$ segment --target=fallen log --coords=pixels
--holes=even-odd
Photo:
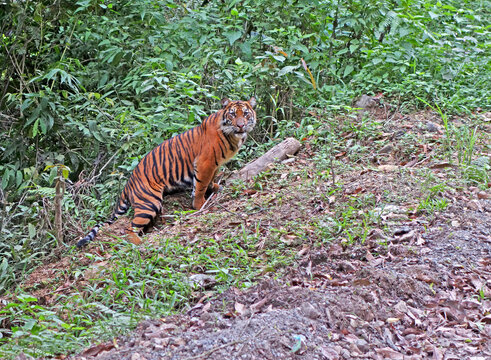
[[[282,142],[278,144],[272,148],[266,153],[257,159],[249,163],[241,169],[236,173],[231,176],[231,179],[237,179],[248,180],[257,175],[264,170],[269,167],[272,163],[277,162],[283,160],[288,156],[295,154],[299,149],[301,145],[299,141],[293,138],[287,138]]]

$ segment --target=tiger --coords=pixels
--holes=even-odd
[[[93,241],[102,226],[111,224],[120,216],[126,213],[131,206],[134,210],[134,215],[130,225],[125,231],[128,239],[131,243],[138,245],[142,243],[140,235],[156,217],[161,212],[163,196],[192,187],[192,207],[199,211],[205,202],[205,198],[218,191],[221,187],[214,181],[220,167],[234,157],[256,124],[256,98],[252,97],[247,101],[232,101],[227,98],[221,100],[222,108],[204,119],[201,124],[178,135],[166,140],[145,155],[134,169],[121,193],[119,198],[109,219],[104,223],[100,223],[93,227],[87,235],[76,243],[77,247],[81,248]]]

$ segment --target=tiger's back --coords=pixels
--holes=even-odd
[[[127,230],[129,240],[136,244],[142,243],[137,234],[153,221],[161,209],[162,196],[186,188],[193,187],[193,209],[200,209],[205,203],[205,194],[218,191],[219,186],[213,182],[219,167],[228,161],[237,153],[250,131],[254,128],[256,121],[256,115],[254,109],[256,102],[253,97],[249,101],[231,101],[227,99],[222,100],[223,108],[207,117],[201,124],[164,142],[145,155],[133,171],[121,194],[112,215],[106,224],[112,224],[117,217],[127,212],[130,206],[134,208],[134,216],[130,226]],[[92,241],[103,224],[98,224],[82,239],[76,245],[81,247]]]

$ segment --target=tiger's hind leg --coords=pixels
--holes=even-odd
[[[139,236],[140,232],[141,233],[155,220],[157,215],[161,212],[161,202],[154,201],[153,203],[150,202],[135,206],[134,215],[132,222],[130,227],[126,229],[127,238],[132,244],[139,245],[143,242]]]

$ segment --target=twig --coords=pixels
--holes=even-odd
[[[221,208],[223,210],[233,215],[237,216],[237,213],[230,210],[229,210],[219,203],[217,203],[217,206]]]
[[[241,341],[234,341],[227,343],[209,350],[201,354],[183,359],[185,360],[189,360],[198,359],[202,357],[207,357],[216,351],[229,346],[234,345],[240,342]]]
[[[422,160],[414,164],[412,167],[417,167],[415,166],[420,165],[430,160],[431,158],[431,156],[429,156],[422,159]]]
[[[95,179],[102,175],[102,171],[106,168],[116,155],[120,152],[122,148],[121,148],[116,151],[101,169],[100,169],[98,174],[93,176],[88,182],[88,183],[92,183]]]
[[[219,193],[213,193],[207,198],[205,202],[199,210],[188,215],[189,217],[194,216],[200,214],[204,211],[207,210],[209,205],[217,198],[218,194]],[[220,178],[217,183],[219,185],[220,185],[222,178]]]
[[[248,340],[252,340],[256,338],[265,328],[265,326],[263,326],[256,334],[255,333],[251,339]],[[242,346],[237,353],[236,356],[237,358],[240,355],[246,344],[245,341]],[[252,318],[252,315],[251,318],[250,317],[249,321],[249,323]],[[247,323],[246,327],[248,325]]]

